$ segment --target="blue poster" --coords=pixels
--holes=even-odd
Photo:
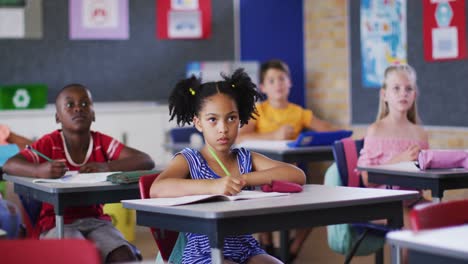
[[[389,65],[399,63],[406,63],[407,59],[406,8],[406,0],[361,0],[361,7],[360,14],[361,22],[360,26],[361,38],[362,72],[362,82],[364,87],[369,88],[380,88],[382,84],[384,72]]]

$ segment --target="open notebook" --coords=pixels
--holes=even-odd
[[[91,183],[89,184],[94,183],[103,182],[107,181],[107,176],[114,174],[119,172],[110,172],[88,173],[80,173],[77,171],[70,171],[60,178],[52,179],[43,179],[41,178],[33,180],[33,183]]]
[[[145,199],[127,200],[123,200],[122,203],[134,204],[141,205],[164,206],[171,206],[189,204],[198,202],[211,201],[232,201],[250,199],[268,198],[269,197],[286,196],[290,193],[269,192],[253,191],[245,191],[245,190],[235,195],[231,196],[219,194],[195,195],[186,196],[171,198],[157,198]]]

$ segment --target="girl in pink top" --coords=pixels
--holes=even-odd
[[[428,148],[428,136],[420,124],[420,120],[417,112],[416,99],[417,94],[416,75],[414,70],[411,66],[403,64],[389,66],[386,70],[384,76],[384,82],[380,92],[379,110],[376,121],[368,128],[358,162],[359,166],[390,164],[416,160],[420,150]],[[370,187],[382,187],[368,182],[368,176],[367,172],[362,172],[361,175],[364,185]]]

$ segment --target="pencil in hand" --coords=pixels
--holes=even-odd
[[[46,160],[50,162],[54,161],[53,160],[40,152],[29,145],[26,145],[26,149],[27,149],[33,152]]]
[[[231,176],[230,172],[229,172],[225,166],[221,161],[212,148],[208,146],[208,149],[213,158],[214,158],[223,170],[227,176]]]

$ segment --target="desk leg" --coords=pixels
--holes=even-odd
[[[224,236],[221,235],[220,232],[216,232],[216,233],[209,235],[210,244],[211,252],[211,263],[214,264],[223,264],[224,260],[223,250],[224,242]]]
[[[218,248],[211,248],[211,252],[212,264],[222,264],[224,259],[222,249]]]
[[[401,252],[400,247],[395,245],[391,245],[391,263],[394,264],[400,264],[401,262]]]
[[[289,230],[281,230],[280,233],[280,256],[281,260],[285,263],[288,261],[289,257]]]
[[[56,221],[57,235],[59,239],[63,239],[64,237],[64,220],[63,215],[56,214]]]

